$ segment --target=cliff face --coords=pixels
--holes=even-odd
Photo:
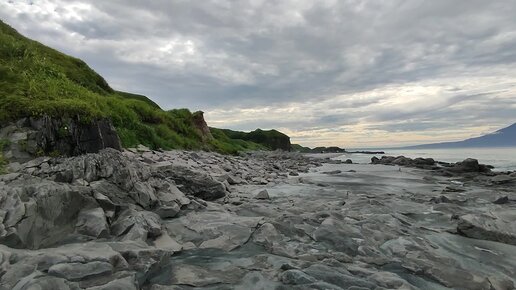
[[[204,118],[204,112],[200,111],[197,111],[192,114],[193,119],[193,123],[195,127],[196,128],[200,131],[203,142],[209,141],[213,139],[213,137],[209,128]]]
[[[100,119],[86,123],[82,123],[74,119],[65,118],[61,119],[48,117],[42,117],[40,118],[24,118],[1,129],[0,132],[0,139],[7,140],[7,145],[4,149],[4,157],[12,161],[25,161],[37,156],[48,155],[55,156],[59,155],[72,156],[88,153],[95,153],[105,148],[113,148],[119,150],[122,148],[117,132],[111,123],[108,119]]]

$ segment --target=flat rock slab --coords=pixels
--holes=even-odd
[[[495,241],[512,245],[516,245],[516,212],[502,212],[491,215],[493,216],[468,214],[460,217],[457,227],[458,232],[468,237],[478,239]]]
[[[191,213],[181,217],[171,220],[166,224],[166,228],[171,237],[182,243],[192,242],[200,248],[218,248],[226,251],[230,251],[240,246],[248,241],[251,235],[255,230],[262,219],[261,217],[250,217],[240,216],[227,212],[210,211],[206,212]]]
[[[51,275],[59,277],[64,278],[70,281],[76,281],[81,280],[85,278],[96,276],[111,274],[113,270],[112,264],[106,262],[94,261],[95,262],[83,263],[63,263],[54,265],[49,268],[48,273]]]

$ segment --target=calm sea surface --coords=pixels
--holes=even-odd
[[[380,155],[358,154],[344,154],[343,156],[339,156],[338,159],[345,159],[349,158],[358,163],[368,163],[373,156],[381,157],[383,155],[399,156],[401,155],[412,158],[420,157],[425,158],[434,158],[435,160],[447,162],[454,162],[461,161],[467,158],[473,158],[478,159],[480,163],[493,165],[497,171],[516,170],[516,148],[456,148],[452,149],[382,149],[386,153]]]

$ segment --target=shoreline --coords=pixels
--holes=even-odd
[[[516,268],[516,232],[507,221],[513,220],[516,209],[515,177],[500,178],[503,174],[478,171],[454,171],[448,176],[430,168],[415,168],[411,162],[393,159],[383,164],[349,164],[328,158],[328,154],[309,155],[283,152],[256,152],[233,156],[207,152],[175,151],[108,151],[69,158],[39,158],[22,165],[18,172],[0,176],[0,188],[12,202],[1,204],[0,208],[8,212],[10,217],[2,223],[9,234],[0,235],[0,252],[3,256],[16,255],[6,267],[0,284],[10,289],[21,283],[36,284],[46,280],[58,285],[89,287],[121,287],[127,289],[248,289],[261,285],[262,289],[346,289],[349,285],[369,289],[380,287],[391,289],[423,289],[454,288],[483,289],[488,285],[506,285],[508,290],[516,284],[510,270]],[[36,262],[38,275],[15,274],[19,268],[32,267]],[[53,207],[47,206],[47,198],[51,198]],[[497,218],[490,221],[488,214]]]

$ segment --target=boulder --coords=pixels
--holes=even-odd
[[[147,241],[148,238],[154,238],[160,235],[162,230],[160,217],[156,213],[145,211],[137,211],[133,209],[128,209],[121,213],[115,222],[111,226],[111,231],[113,235],[120,237],[124,240]]]
[[[181,191],[183,192],[205,200],[213,200],[224,197],[226,194],[226,189],[223,183],[215,180],[210,176],[204,173],[198,171],[194,171],[186,167],[180,166],[176,166],[172,164],[159,164],[157,166],[158,170],[168,177],[174,180],[177,184],[181,185]]]
[[[485,240],[489,240],[507,244],[516,245],[516,223],[514,222],[516,219],[516,213],[508,211],[510,212],[500,212],[490,215],[479,215],[469,214],[461,216],[458,221],[457,230],[460,234],[471,238]]]
[[[161,206],[156,209],[155,212],[156,213],[162,218],[170,218],[174,217],[179,213],[180,209],[180,207],[176,204],[174,202],[174,204],[167,206]]]
[[[505,204],[509,202],[509,200],[508,196],[503,196],[505,197],[501,197],[494,201],[493,203],[496,204]]]
[[[270,199],[268,191],[265,189],[261,189],[263,190],[259,190],[254,196],[255,199],[266,200],[266,199]]]
[[[78,216],[78,219],[75,228],[78,233],[82,234],[96,238],[103,238],[109,236],[109,229],[104,211],[102,208],[98,207],[97,208],[81,210]]]

